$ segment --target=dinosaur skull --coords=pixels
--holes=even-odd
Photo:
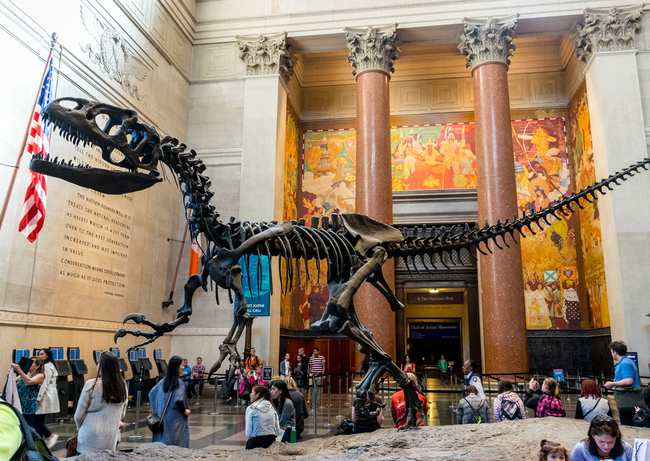
[[[102,151],[102,158],[108,163],[130,171],[117,171],[62,163],[45,158],[37,154],[32,159],[30,168],[35,172],[60,178],[72,183],[108,194],[122,194],[145,189],[161,181],[157,167],[158,161],[161,157],[160,137],[155,128],[138,122],[138,112],[118,108],[107,104],[74,98],[60,98],[45,106],[43,117],[51,122],[67,140],[77,145],[81,142],[84,146],[88,143],[99,147]],[[101,115],[108,120],[104,127],[100,128],[95,119]],[[77,106],[69,109],[60,103],[64,101],[71,101]],[[149,174],[141,173],[137,170],[147,170]],[[119,151],[122,155],[115,155],[113,151]]]

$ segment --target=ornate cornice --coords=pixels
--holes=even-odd
[[[598,8],[585,8],[584,13],[584,24],[577,24],[577,32],[573,40],[576,57],[586,63],[595,52],[631,50],[635,48],[634,35],[641,30],[641,22],[643,14],[643,4],[626,7]]]
[[[279,74],[284,81],[288,82],[294,74],[293,68],[295,64],[292,59],[292,46],[286,42],[287,32],[270,35],[246,36],[236,36],[239,52],[239,58],[245,62],[246,66],[246,74],[250,76],[257,75]]]
[[[354,68],[353,75],[357,75],[362,72],[368,70],[379,70],[389,74],[395,71],[393,66],[395,61],[400,57],[396,45],[398,41],[398,37],[396,32],[397,24],[385,26],[377,28],[370,27],[366,28],[345,28],[347,45],[350,52],[348,60]]]
[[[517,25],[518,14],[499,18],[476,19],[463,18],[464,27],[461,36],[461,42],[458,47],[462,55],[466,56],[467,61],[466,66],[474,68],[479,65],[488,62],[500,62],[510,66],[510,59],[516,47],[512,42],[514,30]]]

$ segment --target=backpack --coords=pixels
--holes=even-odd
[[[519,405],[515,402],[508,400],[503,399],[501,406],[501,420],[517,420],[522,419],[520,410]]]
[[[18,419],[22,435],[22,441],[16,453],[11,457],[9,461],[59,461],[49,450],[43,440],[33,428],[28,425],[23,415],[19,412],[11,405],[1,400],[0,404],[12,409]]]
[[[483,404],[483,401],[481,404],[478,409],[474,409],[474,408],[469,402],[467,399],[464,399],[469,406],[472,410],[472,414],[469,419],[468,423],[471,424],[481,424],[482,420],[482,418],[479,412]]]
[[[341,423],[336,426],[336,430],[334,435],[349,435],[354,433],[354,425],[352,421],[348,419],[344,419]]]

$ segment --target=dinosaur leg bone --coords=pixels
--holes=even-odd
[[[185,302],[177,311],[177,317],[174,321],[165,323],[156,323],[149,320],[142,314],[133,313],[126,316],[123,322],[132,321],[137,324],[142,324],[150,327],[155,331],[151,332],[144,332],[135,330],[121,329],[116,332],[113,339],[117,343],[117,339],[130,335],[138,337],[146,337],[147,341],[131,347],[127,350],[131,350],[153,342],[158,338],[166,333],[172,332],[178,326],[189,322],[189,317],[192,313],[192,299],[196,290],[202,287],[200,276],[196,275],[192,275],[189,279],[184,288],[184,296]]]

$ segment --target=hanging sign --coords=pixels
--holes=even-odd
[[[247,308],[247,312],[252,316],[270,316],[270,287],[268,259],[266,255],[261,255],[261,278],[258,274],[260,269],[260,263],[256,255],[249,256],[248,270],[250,271],[247,276],[247,270],[245,256],[238,261],[242,271],[242,286]],[[239,302],[237,298],[235,300],[235,309],[238,308]],[[249,287],[249,280],[250,282],[250,290]]]
[[[458,340],[461,338],[460,333],[460,322],[411,322],[409,325],[409,339],[416,340]]]

